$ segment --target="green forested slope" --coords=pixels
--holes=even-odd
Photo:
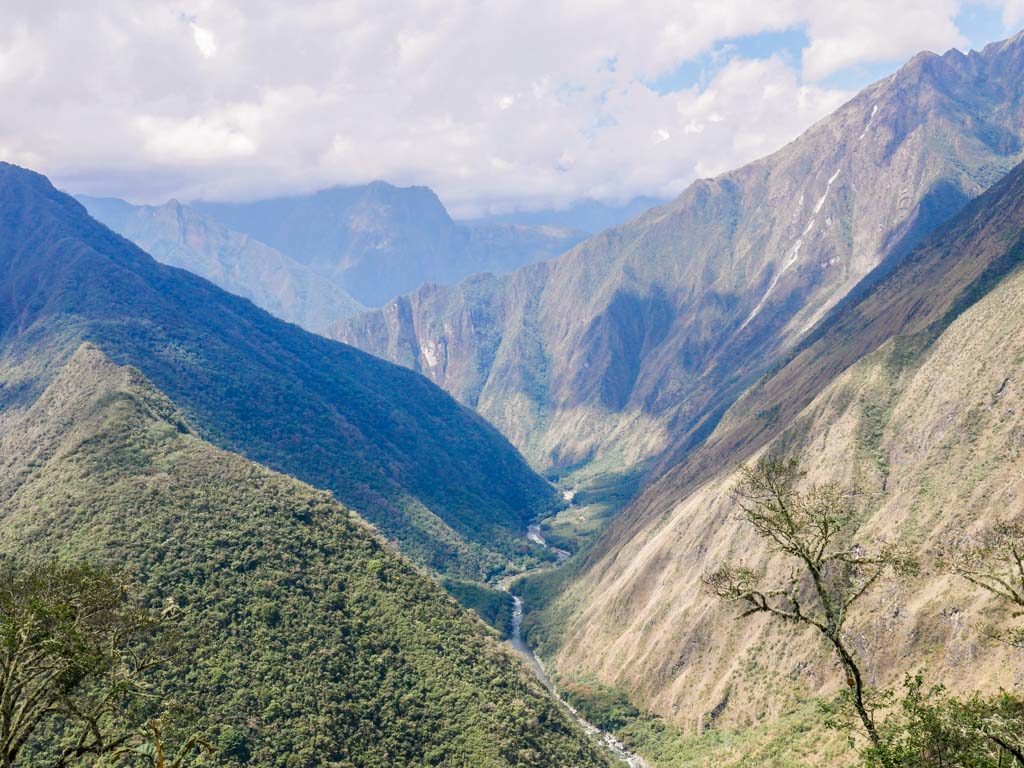
[[[401,544],[405,552],[423,563],[447,573],[478,578],[501,570],[530,519],[553,499],[552,492],[496,430],[422,377],[346,346],[300,330],[186,272],[163,266],[86,215],[85,209],[38,174],[0,162],[0,365],[7,379],[0,393],[0,410],[22,407],[36,396],[82,341],[92,341],[117,363],[134,365],[185,412],[199,433],[213,443],[330,490]]]
[[[358,519],[324,493],[210,445],[196,436],[179,411],[134,369],[115,366],[95,346],[83,345],[37,401],[26,411],[7,410],[0,418],[0,553],[19,557],[88,559],[125,569],[154,608],[177,602],[183,653],[159,679],[154,705],[175,701],[215,743],[234,745],[214,762],[269,766],[606,766],[605,758],[479,621],[459,607],[444,591],[396,555]]]

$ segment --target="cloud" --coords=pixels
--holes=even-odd
[[[135,125],[143,139],[143,151],[150,155],[153,162],[164,163],[221,161],[239,157],[251,157],[257,153],[258,144],[242,130],[222,120],[214,118],[193,117],[186,120],[147,116],[141,116],[135,119]]]
[[[138,200],[257,197],[378,179],[430,185],[459,213],[564,203],[584,195],[617,200],[637,194],[673,195],[694,178],[734,167],[781,146],[851,95],[817,83],[829,74],[867,61],[906,58],[922,48],[941,50],[959,43],[956,0],[834,0],[765,0],[754,5],[740,0],[555,0],[547,3],[404,0],[383,4],[369,0],[195,0],[186,8],[177,0],[38,0],[8,7],[0,34],[0,144],[6,157],[26,159],[73,191],[123,195]],[[737,37],[804,29],[808,42],[803,54],[744,59]],[[695,85],[661,93],[650,84],[709,51],[716,64]],[[1008,18],[1021,11],[1019,0],[1000,6]]]
[[[809,79],[817,80],[852,65],[867,61],[903,60],[926,48],[942,53],[951,48],[964,45],[966,41],[954,22],[961,3],[954,0],[831,0],[810,6],[807,19],[808,36],[811,42],[804,54],[804,73]]]
[[[202,27],[193,21],[190,25],[196,47],[204,58],[211,58],[216,54],[217,50],[216,37],[212,31]]]
[[[1004,25],[1011,28],[1015,28],[1024,23],[1024,0],[1010,0],[1004,4],[1003,13],[1003,19]]]

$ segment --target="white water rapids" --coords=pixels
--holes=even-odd
[[[523,657],[531,671],[572,715],[587,732],[595,737],[619,760],[630,768],[649,768],[645,760],[631,752],[612,734],[602,730],[588,721],[573,707],[561,697],[555,685],[547,673],[541,661],[522,637],[521,629],[524,613],[524,602],[519,596],[513,595],[513,605],[512,628],[510,643],[515,651]],[[528,527],[527,540],[551,550],[557,556],[557,565],[561,565],[570,556],[569,552],[548,545],[541,534],[539,523]],[[508,579],[500,584],[503,591],[508,591]]]

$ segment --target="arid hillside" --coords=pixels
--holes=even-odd
[[[776,713],[793,694],[827,694],[840,686],[839,671],[817,637],[754,619],[736,623],[736,609],[722,605],[700,588],[702,575],[729,560],[772,571],[785,565],[767,556],[764,544],[738,515],[731,493],[737,464],[768,452],[799,456],[811,481],[839,481],[863,491],[866,509],[856,540],[866,542],[907,537],[926,564],[920,577],[880,585],[854,618],[852,636],[874,684],[899,683],[905,673],[921,669],[954,689],[1020,685],[1019,669],[1004,647],[984,642],[977,629],[990,618],[991,602],[981,593],[929,566],[936,548],[1024,511],[1024,272],[1024,192],[1019,169],[869,290],[841,325],[823,330],[824,346],[797,357],[804,379],[785,367],[774,375],[790,383],[788,400],[770,375],[760,386],[780,397],[772,412],[753,411],[741,400],[708,442],[717,449],[682,465],[648,490],[599,541],[583,574],[548,612],[566,623],[556,667],[565,676],[592,674],[632,692],[638,702],[683,725],[695,728],[713,721],[744,725]],[[778,419],[765,442],[720,443],[742,424]],[[816,386],[817,394],[791,417],[787,411]],[[847,369],[839,363],[848,351],[865,355]]]

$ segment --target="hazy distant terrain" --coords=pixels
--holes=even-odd
[[[436,195],[426,187],[397,187],[381,181],[364,186],[331,188],[309,195],[239,203],[194,202],[196,209],[276,249],[329,279],[367,306],[376,306],[427,283],[451,283],[471,274],[484,272],[505,273],[532,262],[558,255],[585,237],[585,232],[552,224],[482,223],[467,226],[453,221]]]

